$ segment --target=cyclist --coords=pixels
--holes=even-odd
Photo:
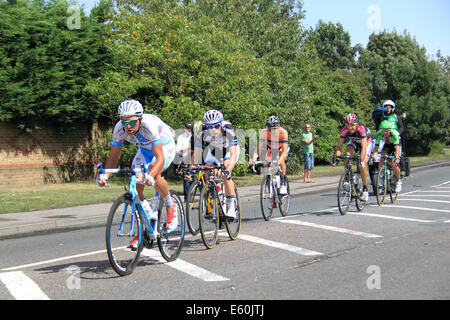
[[[346,148],[346,154],[352,156],[359,151],[361,156],[361,163],[358,167],[363,181],[363,192],[361,198],[362,201],[368,201],[369,195],[367,188],[368,176],[367,164],[372,150],[372,138],[369,129],[364,124],[358,123],[358,118],[356,114],[351,113],[344,117],[345,125],[341,131],[340,136],[335,154],[340,157],[342,147],[345,141],[346,137],[350,138]],[[331,165],[336,166],[336,162]],[[347,165],[347,159],[344,164]]]
[[[226,199],[226,211],[225,215],[228,221],[236,218],[235,199],[235,195],[234,184],[231,178],[232,172],[239,157],[239,147],[234,127],[231,122],[225,121],[222,113],[214,108],[205,112],[203,119],[203,124],[202,128],[197,135],[195,139],[194,154],[194,164],[211,163],[222,164],[226,167],[222,172],[222,176],[224,183]]]
[[[378,154],[379,148],[382,141],[384,142],[382,153],[384,155],[394,155],[396,159],[392,159],[392,166],[395,176],[397,180],[395,191],[397,193],[401,191],[402,183],[400,179],[400,157],[401,153],[400,136],[398,132],[394,128],[394,124],[388,120],[384,120],[380,125],[381,130],[378,131],[376,135],[375,146],[372,155],[375,156]],[[384,163],[384,159],[381,159],[379,166],[379,171]]]
[[[170,196],[169,191],[168,183],[161,175],[163,171],[167,169],[174,159],[176,147],[174,139],[175,131],[158,117],[152,114],[143,113],[143,107],[139,101],[135,100],[125,100],[119,105],[118,112],[120,119],[115,126],[113,133],[113,137],[111,153],[106,163],[106,168],[116,168],[117,166],[124,140],[129,142],[138,146],[138,150],[132,162],[132,168],[140,168],[141,163],[148,166],[149,170],[145,175],[141,174],[136,175],[138,179],[144,179],[144,184],[136,184],[137,192],[143,207],[146,212],[150,211],[150,204],[144,198],[144,185],[153,186],[164,200],[167,210],[167,222],[166,229],[170,232],[176,229],[178,225],[177,212],[177,207]],[[99,186],[105,186],[110,175],[108,172],[100,176]],[[130,244],[129,248],[135,248],[138,240],[136,237]]]
[[[287,130],[280,126],[280,117],[273,115],[266,120],[266,127],[260,131],[257,148],[253,154],[252,159],[249,160],[250,164],[254,164],[263,148],[267,143],[267,152],[265,156],[265,161],[271,161],[276,156],[281,167],[280,177],[281,183],[280,190],[280,194],[287,194],[286,176],[286,163],[285,163],[289,153],[288,134]],[[272,154],[272,149],[275,152]]]

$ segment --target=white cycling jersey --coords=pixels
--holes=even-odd
[[[113,138],[112,145],[122,147],[124,140],[129,142],[139,147],[139,149],[133,162],[134,167],[136,164],[136,160],[146,160],[142,162],[148,163],[155,161],[152,149],[153,145],[162,144],[165,158],[165,169],[167,169],[166,165],[171,163],[175,155],[175,140],[174,142],[175,131],[157,116],[152,114],[143,114],[140,130],[136,135],[129,135],[125,130],[120,120],[115,126],[113,133]],[[142,155],[145,159],[139,159]]]

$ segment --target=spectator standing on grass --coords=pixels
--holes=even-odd
[[[311,171],[314,167],[314,149],[313,142],[317,139],[317,135],[313,135],[311,131],[311,125],[307,123],[305,126],[305,131],[302,135],[302,141],[304,160],[304,183],[310,183],[314,182],[310,176]]]

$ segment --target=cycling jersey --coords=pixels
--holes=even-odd
[[[382,130],[379,130],[376,134],[376,138],[375,145],[380,145],[380,141],[384,141],[385,145],[391,144],[395,146],[400,144],[400,136],[397,130],[391,130],[389,139],[388,140],[387,142],[383,135]]]
[[[228,121],[222,121],[221,131],[219,135],[215,136],[212,135],[206,125],[203,126],[201,130],[197,135],[195,139],[195,147],[203,149],[206,156],[203,162],[216,162],[223,163],[223,161],[229,159],[230,155],[229,148],[232,146],[237,146],[238,152],[238,158],[239,156],[239,147],[237,138],[234,126]]]
[[[282,145],[283,144],[288,143],[288,134],[287,130],[281,127],[277,128],[279,129],[274,129],[270,130],[266,127],[260,131],[259,140],[259,141],[263,143],[267,142],[267,147],[270,149],[281,149]]]
[[[112,145],[114,146],[123,147],[123,141],[127,141],[139,147],[139,149],[133,161],[133,166],[137,166],[137,161],[148,163],[156,161],[152,149],[153,145],[162,144],[165,158],[165,162],[164,169],[167,169],[168,165],[172,162],[175,155],[175,143],[174,138],[175,134],[174,130],[157,116],[150,114],[143,114],[141,122],[141,126],[137,134],[133,135],[129,135],[124,128],[121,121],[116,124],[113,133],[113,138]]]
[[[341,131],[340,137],[343,138],[349,137],[352,140],[350,141],[356,144],[361,144],[362,139],[366,138],[368,143],[372,140],[370,131],[365,125],[361,124],[357,124],[356,130],[352,133],[351,133],[347,127],[346,125]]]

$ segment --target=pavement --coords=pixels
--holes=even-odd
[[[100,203],[102,204],[87,205],[56,209],[27,212],[11,213],[0,214],[0,238],[19,237],[38,232],[44,232],[61,231],[73,229],[106,225],[107,217],[112,203]],[[340,176],[313,177],[314,183],[303,183],[303,179],[290,181],[289,180],[291,195],[301,194],[323,190],[337,188],[337,186]],[[239,193],[242,203],[246,201],[254,201],[259,200],[259,185],[243,187],[239,187]],[[439,160],[413,165],[411,165],[411,175],[414,171],[439,166],[445,166],[450,164],[450,160]]]

